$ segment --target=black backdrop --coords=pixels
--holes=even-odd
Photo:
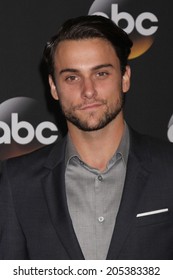
[[[100,0],[87,0],[83,1],[79,0],[53,0],[49,1],[21,0],[15,1],[1,0],[0,5],[0,78],[0,148],[0,159],[2,159],[28,152],[46,144],[41,142],[39,136],[31,137],[24,145],[19,140],[27,136],[28,131],[23,128],[17,131],[21,138],[15,138],[15,123],[12,119],[12,114],[16,113],[18,117],[18,122],[25,121],[31,125],[29,132],[33,129],[35,130],[40,123],[44,123],[46,128],[43,132],[44,138],[49,140],[51,135],[58,135],[59,139],[65,130],[64,123],[57,104],[53,100],[50,95],[41,61],[43,49],[47,40],[56,32],[57,28],[62,22],[70,17],[89,14],[88,13],[94,2],[95,6],[95,12],[107,12],[107,16],[111,16],[111,4],[117,4],[120,12],[128,12],[135,20],[139,14],[146,12],[154,14],[158,20],[157,24],[146,20],[143,23],[147,30],[152,24],[159,26],[153,37],[154,41],[150,48],[140,56],[129,61],[132,69],[132,83],[131,88],[126,97],[125,114],[126,120],[132,127],[141,132],[145,133],[173,142],[173,134],[172,129],[173,121],[171,118],[173,114],[172,71],[173,54],[172,47],[173,38],[172,25],[172,15],[173,3],[170,1],[151,1],[147,0],[142,2],[137,0],[116,0],[112,1]],[[53,122],[58,129],[58,132],[50,126]],[[168,136],[168,123],[170,127]],[[25,128],[26,123],[22,123]]]

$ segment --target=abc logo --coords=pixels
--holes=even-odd
[[[88,14],[93,14],[111,18],[117,25],[124,29],[124,30],[129,36],[132,40],[134,44],[129,59],[136,58],[144,53],[150,48],[154,41],[154,35],[158,28],[158,19],[155,14],[147,11],[142,12],[142,13],[134,8],[131,13],[124,10],[130,10],[129,5],[131,0],[121,1],[115,1],[109,0],[107,1],[95,0],[90,9]],[[149,9],[146,7],[147,10]],[[135,16],[132,15],[135,14]]]
[[[57,140],[58,136],[58,129],[54,123],[47,120],[45,121],[46,116],[46,112],[42,109],[38,101],[34,99],[26,97],[15,97],[10,99],[9,99],[0,104],[0,158],[1,160],[20,155],[36,150],[44,145],[51,144]]]
[[[12,113],[11,116],[11,131],[9,125],[2,121],[0,121],[0,129],[4,130],[3,131],[3,135],[0,138],[0,144],[11,144],[11,136],[16,143],[21,144],[29,144],[34,138],[35,137],[41,144],[45,145],[54,143],[57,140],[58,136],[56,135],[52,135],[48,137],[44,137],[43,132],[45,129],[49,129],[51,131],[57,131],[58,130],[56,126],[51,122],[46,121],[39,124],[34,131],[34,128],[31,123],[30,123],[26,121],[18,121],[18,114],[16,113]],[[18,132],[22,129],[24,129],[27,133],[25,136],[21,137]]]
[[[173,114],[169,122],[168,126],[168,130],[167,134],[169,141],[173,143]]]

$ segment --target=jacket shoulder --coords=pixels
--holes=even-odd
[[[173,161],[173,144],[165,140],[164,140],[147,135],[144,135],[137,132],[133,130],[132,129],[130,133],[131,137],[131,149],[136,152],[139,156],[140,157],[146,157],[150,158],[150,160],[162,161],[162,160],[166,162],[166,161],[170,163]]]
[[[32,173],[34,169],[36,171],[35,172],[39,169],[47,165],[51,164],[55,164],[57,163],[59,159],[64,157],[66,139],[65,141],[65,138],[60,140],[53,144],[42,147],[32,152],[21,156],[8,159],[2,162],[2,174],[4,169],[6,169],[14,174],[16,173],[22,175],[22,173]]]

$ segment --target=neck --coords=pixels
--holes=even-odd
[[[70,136],[74,145],[82,160],[83,161],[90,166],[97,169],[101,171],[105,170],[109,161],[114,154],[118,147],[122,137],[124,129],[124,121],[121,115],[114,120],[102,129],[96,131],[86,132],[79,129],[71,123],[68,123],[68,127]]]

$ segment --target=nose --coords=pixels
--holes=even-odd
[[[94,81],[90,78],[85,78],[83,82],[82,97],[84,98],[91,99],[97,95],[97,90],[96,92]]]

